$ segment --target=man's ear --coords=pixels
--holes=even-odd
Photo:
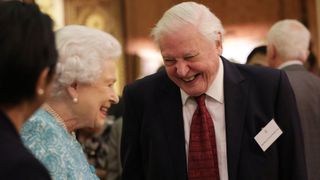
[[[268,44],[267,47],[267,57],[268,65],[271,67],[275,68],[276,64],[275,66],[276,63],[275,61],[276,61],[277,52],[276,49],[273,44]]]
[[[301,59],[304,64],[307,60],[310,54],[310,52],[311,51],[307,50],[306,51],[305,50],[303,54],[302,52],[302,56]]]
[[[222,36],[220,32],[218,33],[217,34],[217,40],[215,40],[215,43],[217,44],[215,44],[219,55],[222,55],[222,49],[223,51],[222,44]]]
[[[274,45],[271,44],[270,47],[270,55],[271,59],[275,59],[277,55],[277,51]]]
[[[41,71],[40,76],[39,76],[37,81],[36,84],[36,90],[35,88],[36,94],[40,96],[44,94],[47,89],[49,85],[48,79],[49,67],[47,67]]]

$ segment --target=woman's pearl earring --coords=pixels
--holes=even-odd
[[[77,103],[78,102],[78,98],[76,97],[74,97],[73,100],[74,103]]]
[[[40,96],[44,94],[44,90],[41,88],[37,90],[38,95],[40,95]]]

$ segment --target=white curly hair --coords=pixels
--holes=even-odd
[[[267,35],[268,44],[272,44],[276,49],[278,54],[285,60],[300,60],[304,61],[309,53],[309,48],[310,40],[311,36],[309,30],[300,22],[296,20],[292,19],[286,19],[277,22],[272,26]]]
[[[159,44],[159,40],[161,36],[165,34],[173,31],[184,25],[189,24],[193,25],[198,28],[199,32],[210,41],[214,41],[218,40],[218,34],[220,34],[222,39],[224,32],[224,30],[220,20],[205,6],[201,4],[194,2],[183,2],[172,7],[164,13],[162,17],[151,31],[151,35],[154,39],[157,44]]]
[[[103,63],[106,61],[115,60],[120,56],[121,52],[121,46],[119,42],[111,35],[105,32],[98,30],[79,25],[70,25],[64,27],[56,32],[56,41],[57,47],[59,54],[58,62],[56,68],[56,77],[53,82],[53,86],[52,95],[56,96],[60,95],[63,91],[64,87],[68,86],[75,82],[80,83],[91,83],[97,79],[102,72]]]

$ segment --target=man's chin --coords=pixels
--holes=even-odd
[[[199,96],[204,93],[206,92],[204,91],[199,91],[198,89],[198,91],[187,89],[186,89],[183,91],[187,93],[185,94],[188,94],[190,96],[195,96],[193,97]]]

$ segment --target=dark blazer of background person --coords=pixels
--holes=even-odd
[[[229,180],[284,180],[305,179],[306,173],[301,129],[294,96],[285,72],[259,67],[250,67],[243,65],[233,64],[224,59],[223,63],[224,69],[224,89],[228,171]],[[123,168],[123,180],[187,180],[187,165],[180,89],[168,77],[165,71],[160,72],[137,81],[124,89],[124,101],[125,107],[121,151],[121,157]],[[273,117],[283,132],[283,134],[264,152],[257,143],[254,138]]]
[[[122,123],[122,117],[121,117],[115,121],[112,126],[110,136],[107,142],[108,147],[107,162],[107,176],[106,180],[121,180],[121,176],[122,172],[120,157],[120,145],[121,141]]]
[[[53,77],[55,67],[57,60],[57,52],[55,46],[54,35],[52,29],[52,22],[48,15],[42,14],[37,6],[16,1],[0,2],[0,100],[0,179],[17,180],[25,179],[29,180],[46,179],[50,179],[49,174],[45,168],[24,146],[19,136],[19,132],[23,124],[31,115],[45,100],[49,93],[50,83]]]
[[[320,78],[308,72],[302,65],[294,64],[295,65],[290,65],[283,68],[287,75],[297,100],[297,104],[303,130],[305,150],[308,168],[309,176],[310,180],[316,179],[320,178],[320,115]]]
[[[320,120],[320,78],[310,73],[304,68],[303,63],[305,63],[309,54],[311,35],[310,31],[300,22],[294,19],[285,19],[277,22],[272,26],[267,34],[267,60],[270,67],[284,70],[289,78],[289,81],[293,89],[296,99],[301,122],[304,139],[305,152],[308,177],[309,180],[319,180],[320,178]]]

